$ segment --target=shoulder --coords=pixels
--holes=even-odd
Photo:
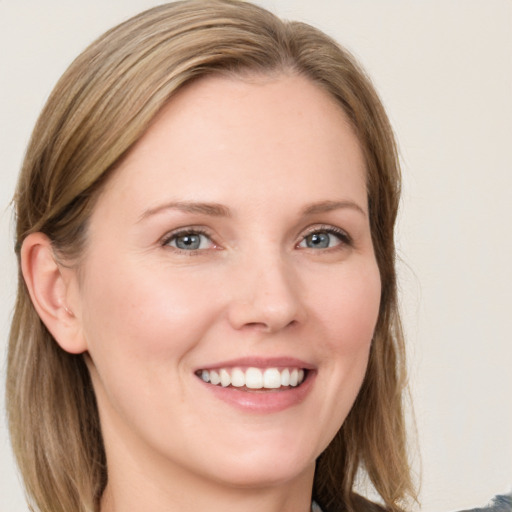
[[[487,506],[483,507],[464,510],[458,512],[512,512],[512,492],[509,493],[502,495],[497,495],[491,500]],[[360,496],[356,495],[354,498],[355,507],[358,512],[386,512],[385,508]]]
[[[458,512],[512,512],[512,491],[511,493],[502,495],[496,495],[487,506],[478,508],[462,510]],[[363,497],[358,495],[354,495],[354,504],[357,512],[386,512],[386,509],[380,505],[370,501]],[[343,507],[335,510],[327,509],[322,509],[315,504],[317,508],[313,507],[312,512],[341,512],[346,509]]]
[[[386,509],[379,505],[359,495],[355,494],[353,496],[353,502],[356,512],[386,512]],[[340,504],[332,506],[327,508],[321,507],[313,501],[312,512],[346,512],[346,509],[345,505]]]
[[[467,509],[459,512],[512,512],[512,492],[505,495],[496,495],[487,506],[479,508]]]
[[[356,494],[354,497],[354,502],[357,512],[384,512],[387,510],[381,506],[361,496]]]

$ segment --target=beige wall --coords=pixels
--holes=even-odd
[[[424,512],[455,510],[483,504],[491,495],[512,487],[512,311],[512,229],[512,2],[508,0],[383,1],[323,0],[261,0],[261,4],[284,16],[307,21],[324,29],[352,50],[369,71],[386,104],[400,142],[404,173],[404,198],[399,230],[401,284],[404,315],[410,353],[411,381],[416,412],[423,471],[422,499]],[[16,275],[11,240],[9,200],[32,125],[50,89],[71,59],[95,36],[126,17],[157,3],[151,0],[129,0],[73,2],[66,0],[0,0],[0,160],[0,264],[3,272],[0,293],[0,349],[5,353],[9,317],[12,307]],[[0,509],[11,512],[26,510],[8,445],[4,420],[0,425]],[[4,381],[5,356],[0,367]]]

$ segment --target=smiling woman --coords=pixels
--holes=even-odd
[[[147,11],[108,32],[78,57],[57,85],[34,130],[16,193],[17,238],[20,272],[17,305],[11,333],[8,368],[8,412],[14,448],[34,510],[47,512],[169,510],[307,512],[312,506],[326,511],[381,510],[355,493],[356,476],[366,471],[387,510],[400,511],[415,496],[406,455],[402,397],[405,380],[403,344],[397,311],[393,234],[400,184],[394,140],[385,113],[369,81],[347,53],[321,32],[301,23],[285,23],[263,9],[244,2],[211,0],[172,3]]]

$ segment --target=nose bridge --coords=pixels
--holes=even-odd
[[[258,327],[267,331],[276,331],[283,328],[292,323],[299,321],[302,315],[302,310],[299,292],[299,286],[292,263],[277,247],[271,248],[267,247],[248,253],[239,260],[237,272],[236,288],[230,308],[230,318],[232,325],[238,329],[245,326]]]

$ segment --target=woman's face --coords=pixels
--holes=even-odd
[[[324,91],[301,76],[244,79],[206,78],[187,87],[173,98],[115,172],[102,193],[91,218],[88,244],[80,272],[73,310],[79,322],[98,401],[109,466],[122,472],[133,466],[143,475],[174,475],[241,486],[257,486],[290,482],[313,471],[314,463],[346,418],[363,380],[380,301],[380,279],[370,236],[364,162],[358,141],[339,106]]]

